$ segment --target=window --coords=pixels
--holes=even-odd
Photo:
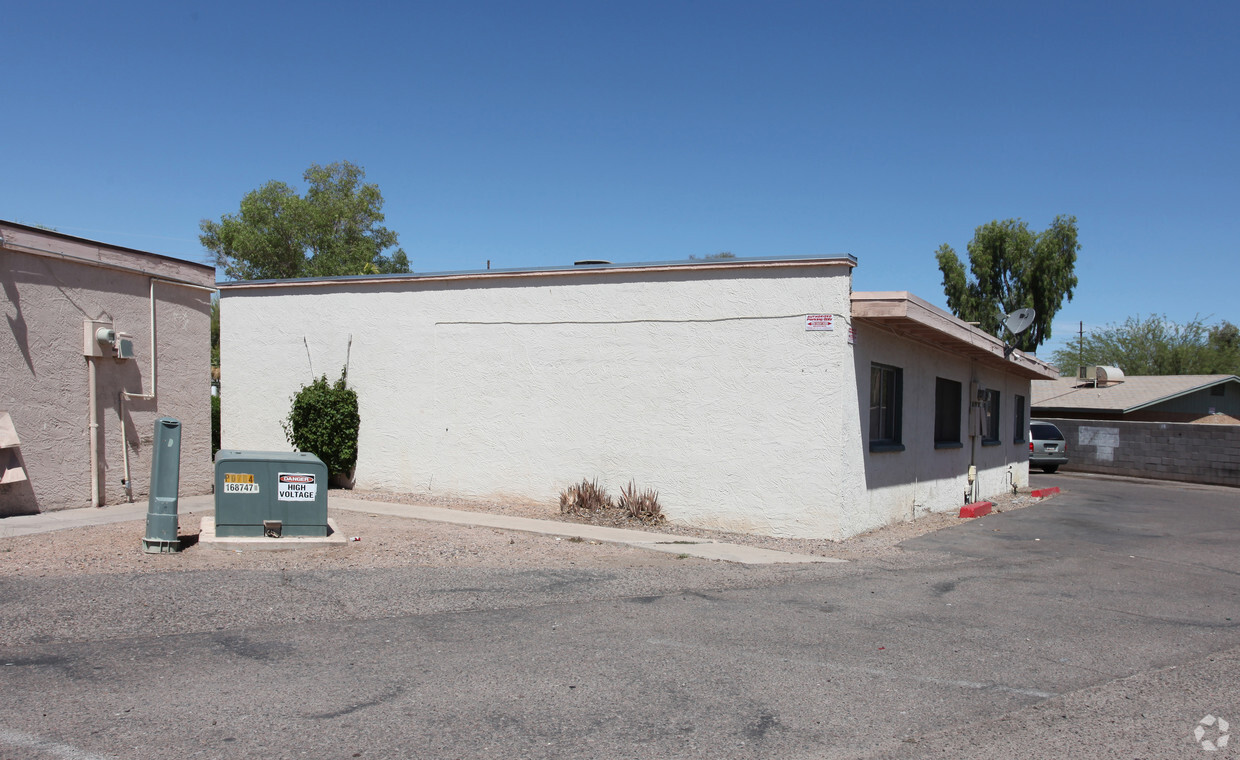
[[[999,443],[999,428],[1000,394],[998,390],[986,389],[981,392],[982,398],[981,404],[982,438],[982,445],[995,445]]]
[[[935,448],[961,448],[961,411],[962,383],[942,378],[936,378],[935,401],[935,417],[934,440]]]
[[[1210,390],[1210,396],[1216,396],[1221,397],[1225,396],[1225,387],[1222,383],[1214,386]]]
[[[1026,400],[1024,396],[1020,395],[1015,396],[1013,423],[1013,442],[1017,444],[1024,444],[1026,441],[1026,433],[1025,408]]]
[[[900,368],[872,363],[871,372],[870,415],[870,451],[900,451],[904,449],[901,443],[902,372]]]
[[[1065,441],[1064,437],[1060,430],[1055,426],[1049,423],[1035,422],[1031,423],[1030,427],[1032,440],[1041,441]]]

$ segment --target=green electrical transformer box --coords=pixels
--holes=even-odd
[[[326,465],[313,454],[301,452],[277,452],[220,450],[215,457],[215,528],[217,537],[296,537],[300,536],[323,537],[328,535],[327,507],[328,477]]]

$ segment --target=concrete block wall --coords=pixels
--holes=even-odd
[[[1062,470],[1155,478],[1215,485],[1240,486],[1240,426],[1178,423],[1076,420],[1047,418],[1063,432],[1067,443],[1069,462]]]

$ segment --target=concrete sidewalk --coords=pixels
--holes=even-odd
[[[746,564],[809,563],[845,562],[840,559],[762,549],[704,539],[551,520],[533,519],[438,507],[401,504],[348,498],[331,494],[329,498],[329,508],[369,514],[378,514],[426,521],[531,533],[625,545],[643,549]],[[55,511],[31,515],[0,518],[0,539],[36,533],[146,519],[147,503],[142,502],[104,507]],[[180,497],[177,510],[182,514],[214,512],[214,499],[212,495]]]
[[[748,564],[845,562],[840,559],[762,549],[698,538],[550,520],[526,518],[429,506],[409,505],[333,496],[329,504],[333,508],[437,522],[540,534],[625,545],[662,552]]]

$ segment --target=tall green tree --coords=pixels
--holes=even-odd
[[[1173,323],[1163,315],[1150,314],[1146,317],[1129,317],[1121,324],[1110,324],[1099,330],[1094,330],[1077,341],[1053,352],[1051,361],[1066,376],[1075,375],[1077,364],[1115,366],[1128,375],[1222,374],[1240,374],[1240,328],[1225,320],[1217,325],[1207,325],[1199,316],[1184,324]]]
[[[347,161],[323,166],[313,163],[302,177],[309,187],[304,197],[283,182],[273,180],[243,196],[238,213],[223,215],[219,221],[201,220],[199,242],[214,255],[227,278],[243,280],[410,272],[407,255],[400,247],[388,256],[383,252],[398,245],[397,234],[383,226],[383,198],[376,184],[364,183],[365,170]]]
[[[936,252],[949,309],[961,319],[978,323],[983,330],[995,335],[1001,332],[1004,315],[1021,308],[1035,308],[1036,317],[1032,327],[1012,340],[1013,345],[1025,351],[1033,351],[1051,337],[1051,324],[1064,299],[1071,301],[1077,278],[1074,272],[1078,250],[1076,217],[1060,215],[1042,232],[1034,232],[1020,219],[993,221],[976,228],[974,236],[967,246],[970,278],[953,248],[945,242]]]

